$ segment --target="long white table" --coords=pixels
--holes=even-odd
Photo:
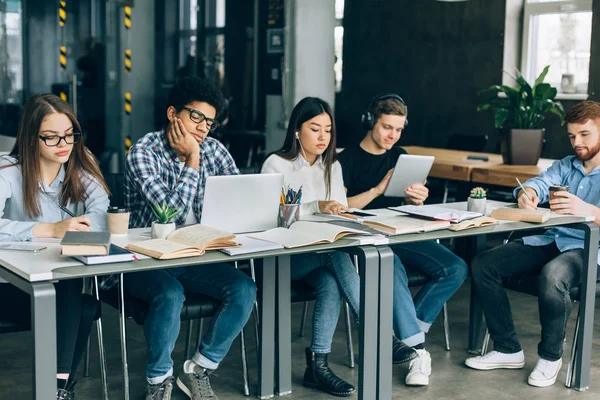
[[[37,254],[0,251],[0,277],[32,295],[32,325],[34,332],[34,399],[55,399],[56,383],[56,319],[54,282],[61,280],[159,269],[255,259],[263,259],[263,271],[261,284],[260,341],[258,398],[271,398],[274,394],[285,395],[291,392],[290,256],[303,253],[337,250],[349,252],[358,255],[361,278],[361,320],[359,340],[361,359],[359,366],[358,400],[390,399],[392,386],[391,368],[392,362],[392,301],[393,255],[388,245],[376,246],[361,246],[354,240],[340,240],[332,244],[277,250],[229,257],[221,252],[208,252],[204,256],[171,260],[142,259],[138,262],[107,264],[96,266],[88,266],[60,257],[58,244],[51,243],[47,251]],[[589,371],[594,310],[598,243],[598,226],[584,217],[554,217],[544,224],[502,221],[499,225],[454,232],[448,230],[391,237],[389,245],[426,240],[469,237],[474,241],[488,234],[566,225],[584,230],[586,234],[585,263],[581,296],[581,309],[580,350],[577,355],[576,388],[584,391],[589,385]],[[481,325],[481,309],[477,310],[477,301],[472,297],[470,349],[477,343],[477,332]],[[115,237],[114,241],[121,245],[144,238],[141,234],[149,230],[130,230],[128,237]],[[489,210],[504,203],[487,202]],[[464,207],[464,203],[454,203],[446,206]]]

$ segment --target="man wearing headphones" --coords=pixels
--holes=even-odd
[[[426,241],[392,246],[394,253],[394,288],[393,323],[395,335],[407,345],[414,347],[417,351],[418,357],[411,361],[406,379],[406,385],[417,386],[428,385],[431,368],[431,357],[424,347],[425,335],[446,302],[462,284],[467,274],[467,266],[465,262],[445,247],[433,241]],[[407,124],[407,106],[400,96],[392,94],[375,97],[368,105],[362,116],[362,126],[368,132],[360,143],[349,147],[339,154],[349,207],[371,209],[401,205],[402,199],[383,196],[399,156],[407,153],[404,149],[395,146]],[[429,281],[421,288],[413,300],[409,290],[406,269],[416,270],[430,277]],[[422,205],[428,196],[428,190],[422,183],[409,187],[406,191],[405,204]]]

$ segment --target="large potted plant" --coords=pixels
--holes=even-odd
[[[549,84],[543,82],[548,72],[550,66],[548,64],[537,78],[532,87],[519,72],[514,78],[517,84],[516,88],[504,85],[493,85],[479,93],[488,94],[488,98],[476,107],[478,111],[493,110],[495,115],[495,127],[503,129],[500,138],[501,150],[505,164],[518,165],[535,165],[540,159],[545,130],[539,127],[549,112],[561,117],[561,124],[564,117],[564,110],[562,104],[556,101],[557,89]]]

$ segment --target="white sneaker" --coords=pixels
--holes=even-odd
[[[555,361],[550,361],[540,358],[536,366],[532,372],[529,376],[528,380],[528,384],[532,386],[539,387],[547,387],[553,385],[556,381],[557,377],[562,365],[562,359]]]
[[[413,386],[424,386],[428,385],[429,381],[429,377],[431,374],[431,358],[429,353],[424,349],[416,349],[418,356],[410,362],[409,367],[409,371],[405,379],[406,385]]]
[[[523,368],[525,363],[523,350],[519,351],[520,352],[510,354],[493,351],[489,352],[482,356],[479,356],[466,359],[465,363],[468,367],[479,370],[506,369],[518,369]]]

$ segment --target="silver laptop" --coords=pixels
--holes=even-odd
[[[283,173],[275,174],[260,174],[217,176],[209,176],[206,181],[202,214],[200,223],[222,230],[233,233],[240,233],[262,231],[277,227],[277,221],[280,195],[283,185]]]

